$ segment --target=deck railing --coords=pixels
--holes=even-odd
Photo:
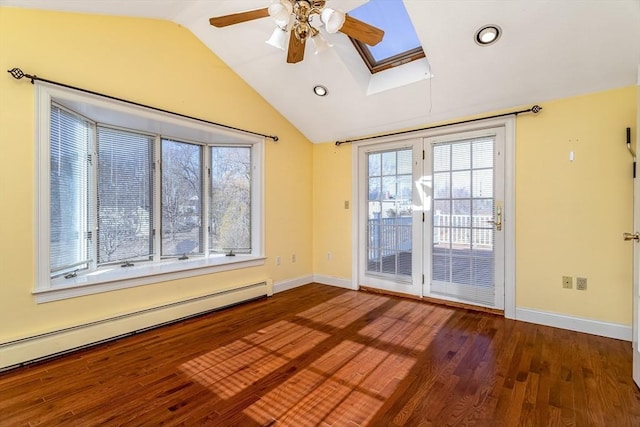
[[[489,222],[494,218],[489,215],[451,215],[435,213],[433,217],[433,245],[470,248],[470,244],[474,249],[491,249],[493,245],[493,227]],[[368,237],[369,259],[375,259],[401,252],[410,252],[412,245],[412,216],[398,216],[394,217],[368,219]]]
[[[471,244],[476,248],[483,248],[492,247],[493,243],[493,226],[489,221],[493,220],[492,215],[477,215],[473,216],[467,215],[445,215],[436,213],[433,217],[434,235],[433,239],[435,244],[451,244],[452,246],[463,246],[467,247]]]

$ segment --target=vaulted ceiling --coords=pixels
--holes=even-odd
[[[124,0],[102,1],[57,0],[0,0],[0,6],[28,7],[54,10],[167,19],[186,27],[306,136],[311,142],[327,142],[427,125],[434,122],[635,84],[638,80],[640,60],[640,0],[534,0],[491,1],[487,0],[403,0],[427,57],[429,69],[425,63],[406,64],[372,76],[344,33],[324,34],[334,48],[315,56],[311,43],[307,44],[305,60],[296,64],[286,64],[286,53],[265,44],[274,28],[274,22],[268,17],[223,28],[214,28],[209,23],[209,17],[267,7],[271,0]],[[474,33],[485,24],[498,24],[503,30],[502,38],[492,46],[482,47],[474,42]],[[368,0],[328,0],[328,6],[348,12]],[[312,89],[317,83],[327,87],[330,93],[324,97],[315,96]]]

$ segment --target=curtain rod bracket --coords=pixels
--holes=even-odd
[[[536,104],[528,109],[507,113],[499,114],[483,117],[438,125],[425,127],[416,129],[385,134],[370,137],[360,138],[352,140],[336,141],[334,145],[339,146],[343,144],[384,137],[393,136],[409,133],[426,130],[461,124],[502,117],[510,115],[516,115],[530,112],[537,115],[542,109],[542,107]]]
[[[631,129],[632,128],[628,127],[626,129],[626,145],[628,150],[634,159],[636,158],[636,154],[631,144]]]
[[[17,81],[25,77],[29,78],[32,84],[37,80],[90,94],[97,95],[118,101],[170,114],[222,127],[228,129],[239,131],[271,139],[276,142],[280,139],[276,136],[267,135],[214,122],[203,119],[154,107],[120,98],[85,89],[46,79],[37,77],[36,75],[31,75],[23,72],[20,68],[15,67],[6,71],[10,73]]]

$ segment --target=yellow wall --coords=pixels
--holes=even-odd
[[[516,308],[525,308],[627,325],[631,325],[632,244],[621,239],[622,232],[632,230],[632,160],[626,148],[626,127],[636,128],[636,86],[599,93],[542,103],[543,111],[537,115],[519,115],[516,124]],[[351,195],[351,146],[338,147],[328,143],[314,146],[314,273],[351,279],[351,215],[343,210],[343,203]],[[588,291],[575,290],[575,276],[588,278]],[[574,289],[562,289],[561,276],[574,276]],[[334,251],[332,261],[326,260],[326,251]],[[575,161],[569,162],[569,151],[575,151]]]
[[[325,144],[315,144],[313,148],[314,164],[313,174],[314,214],[313,230],[314,246],[314,272],[326,276],[351,280],[352,246],[352,209],[351,147],[345,145],[338,147],[331,143]],[[345,201],[349,203],[349,208],[345,210]],[[331,254],[329,260],[327,254]]]
[[[312,271],[312,198],[312,144],[188,31],[178,25],[166,21],[37,11],[0,7],[0,88],[0,343],[15,339],[209,293],[216,289],[268,279],[277,282],[310,275]],[[178,280],[44,304],[35,304],[31,293],[34,286],[34,87],[25,80],[17,81],[4,71],[18,66],[27,73],[187,115],[281,137],[278,143],[266,142],[265,202],[266,266]],[[276,255],[282,256],[282,265],[276,266],[274,260]],[[294,252],[297,259],[295,264],[290,261]]]
[[[516,183],[516,238],[517,306],[630,325],[632,312],[632,243],[623,241],[621,233],[633,230],[633,203],[632,158],[626,147],[626,127],[636,129],[636,86],[543,103],[544,111],[538,116],[521,116],[517,120]],[[575,290],[575,276],[588,278],[587,292]],[[574,290],[561,288],[562,275],[574,276]],[[569,151],[575,151],[575,161],[569,162]]]

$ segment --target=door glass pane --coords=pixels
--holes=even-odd
[[[382,176],[382,189],[383,193],[382,196],[383,200],[395,200],[396,196],[397,186],[397,180],[395,175],[393,176]]]
[[[368,181],[367,257],[367,273],[374,273],[394,276],[403,280],[410,280],[412,272],[411,256],[412,252],[412,149],[402,149],[389,151],[368,153],[367,169]]]
[[[397,156],[398,174],[402,174],[411,175],[412,173],[412,152],[413,151],[409,150],[398,151]]]
[[[436,144],[432,146],[432,152],[434,176],[433,229],[431,292],[469,301],[491,305],[494,301],[494,228],[492,224],[494,207],[493,190],[493,163],[494,139],[478,139]]]
[[[452,170],[469,170],[471,166],[471,148],[470,143],[466,142],[462,142],[452,145],[451,146],[451,156]]]
[[[484,140],[478,140],[474,142],[474,168],[480,169],[481,168],[493,168],[493,139],[486,139]]]
[[[380,177],[372,177],[374,178],[369,178],[368,188],[369,196],[369,200],[378,200],[380,199],[380,195],[382,190],[381,179]]]
[[[368,160],[368,164],[370,176],[377,176],[377,177],[381,176],[381,155],[382,154],[378,153],[377,154],[373,154],[369,155]]]
[[[382,152],[382,175],[384,176],[395,175],[397,172],[397,152]]]
[[[434,173],[433,180],[433,190],[434,198],[444,198],[448,199],[450,197],[451,181],[451,174],[448,172],[444,173]]]
[[[450,146],[446,145],[437,145],[433,147],[433,172],[445,171],[449,171],[451,169],[450,162],[451,158],[450,153]]]
[[[451,173],[452,187],[452,198],[469,198],[471,192],[471,188],[470,171],[457,171]]]
[[[203,253],[202,218],[202,147],[192,144],[163,139],[162,144],[162,252],[162,256],[180,256],[190,254],[199,254]]]
[[[489,197],[493,197],[493,169],[482,169],[478,170],[473,170],[473,180],[474,184],[473,189],[473,197],[476,198]]]

